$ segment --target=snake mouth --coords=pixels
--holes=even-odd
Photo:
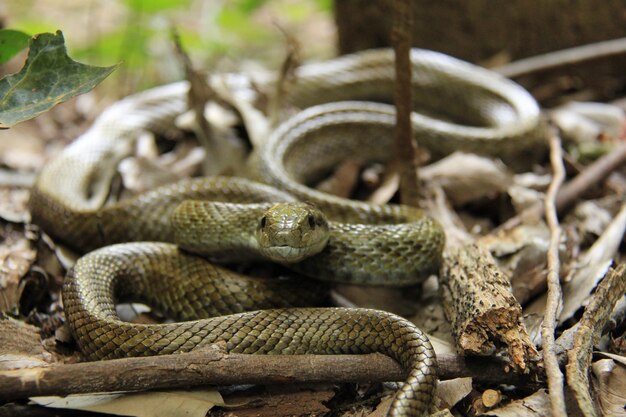
[[[300,242],[301,246],[296,246],[292,243],[282,243],[264,246],[260,249],[264,257],[265,257],[273,261],[285,264],[291,264],[296,263],[319,253],[326,247],[328,240],[328,235],[322,235],[317,239],[306,242]]]
[[[285,245],[271,246],[267,247],[264,251],[266,256],[273,260],[277,262],[286,263],[294,263],[299,262],[311,255],[309,247],[294,247],[286,244]]]

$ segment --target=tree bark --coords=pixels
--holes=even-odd
[[[524,0],[513,0],[495,3],[490,0],[463,1],[459,0],[414,0],[413,15],[414,19],[413,44],[418,47],[436,50],[473,62],[483,61],[504,52],[513,60],[583,44],[626,36],[626,6],[623,0],[604,0],[600,3],[596,0],[554,0],[550,1]],[[335,14],[338,27],[339,49],[342,54],[370,48],[391,46],[392,10],[393,0],[335,0]]]

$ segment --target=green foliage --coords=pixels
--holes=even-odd
[[[248,14],[253,12],[265,4],[267,0],[240,0],[237,8],[242,12],[244,13],[248,13]]]
[[[0,29],[0,64],[5,63],[22,50],[26,48],[30,39],[30,35],[20,31],[8,29]]]
[[[323,11],[330,12],[332,11],[333,7],[333,0],[317,0],[316,2],[319,9]]]
[[[138,12],[155,13],[173,9],[177,9],[184,8],[189,6],[190,0],[125,0],[126,5],[132,10]]]
[[[117,65],[109,67],[96,67],[82,64],[72,60],[67,54],[62,33],[58,30],[56,34],[46,33],[35,35],[30,41],[28,58],[24,66],[19,73],[7,76],[0,80],[0,128],[8,128],[18,123],[32,118],[50,109],[55,105],[92,89],[114,71]]]
[[[182,43],[199,68],[210,68],[217,62],[229,62],[223,58],[236,57],[235,62],[243,58],[269,63],[276,68],[284,56],[285,38],[274,22],[289,32],[298,35],[300,24],[307,28],[308,33],[314,32],[309,24],[311,16],[329,16],[333,0],[308,0],[304,1],[282,0],[229,0],[225,1],[205,0],[121,0],[109,8],[93,5],[89,2],[79,2],[74,5],[51,5],[38,9],[29,7],[30,1],[12,2],[8,9],[12,27],[28,33],[54,32],[57,27],[64,27],[66,34],[72,34],[68,42],[75,60],[104,67],[109,63],[122,61],[124,65],[105,81],[106,93],[118,96],[183,77],[182,70],[176,59],[169,35],[170,26],[176,27],[180,34]],[[304,48],[305,59],[308,53],[313,56],[321,48],[318,44],[312,48]],[[63,9],[72,10],[67,15],[71,22],[64,21]],[[47,7],[58,12],[51,14],[41,13]]]

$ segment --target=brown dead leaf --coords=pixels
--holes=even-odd
[[[462,205],[483,197],[489,197],[506,190],[513,182],[513,177],[502,162],[471,154],[456,152],[447,157],[420,169],[420,177],[428,184],[438,185],[444,189],[449,200],[455,205]]]
[[[19,302],[23,288],[20,284],[21,280],[29,270],[35,260],[36,252],[32,247],[30,241],[22,237],[17,237],[10,235],[5,241],[0,244],[0,312],[16,312],[19,306]]]
[[[7,187],[0,187],[0,218],[13,223],[26,223],[30,221],[30,214],[28,210],[28,201],[30,193],[27,189]]]
[[[586,302],[597,284],[604,276],[611,265],[620,245],[626,229],[626,204],[622,208],[600,237],[586,253],[579,257],[576,268],[573,272],[571,279],[563,285],[563,306],[559,318],[560,324],[572,317]],[[546,297],[545,293],[524,309],[524,314],[532,314],[542,317],[545,310]]]
[[[99,412],[117,415],[143,417],[204,417],[210,409],[217,405],[224,405],[220,393],[216,390],[199,389],[191,391],[178,390],[174,391],[159,391],[124,394],[88,394],[72,395],[65,397],[32,397],[31,400],[44,407],[71,409]]]
[[[625,416],[626,414],[624,407],[626,403],[626,366],[623,362],[619,363],[611,359],[603,359],[596,362],[592,365],[592,370],[596,378],[595,385],[599,403],[603,415],[608,416]]]

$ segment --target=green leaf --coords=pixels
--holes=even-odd
[[[0,29],[0,64],[5,63],[22,50],[27,47],[30,37],[30,35],[20,31],[8,29]]]
[[[90,91],[116,69],[119,64],[109,67],[98,67],[82,64],[72,60],[67,54],[61,30],[55,34],[45,33],[36,35],[31,39],[28,57],[24,66],[19,73],[7,76],[0,80],[0,128],[8,128],[20,122],[30,119],[75,96]]]

